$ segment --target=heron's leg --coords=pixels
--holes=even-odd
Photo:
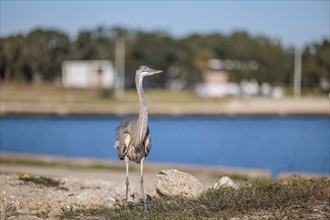
[[[126,156],[125,158],[126,170],[126,191],[125,202],[125,206],[127,206],[128,202],[128,196],[129,180],[129,160]]]
[[[140,183],[141,197],[144,207],[144,211],[149,211],[147,210],[146,199],[144,193],[143,177],[143,169],[144,157],[143,157],[140,162],[141,164],[141,174]]]

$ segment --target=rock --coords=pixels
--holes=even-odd
[[[236,189],[238,188],[238,187],[233,180],[231,180],[228,176],[224,176],[220,178],[217,183],[215,183],[213,188],[214,188],[217,189],[215,188],[226,187],[232,187]]]
[[[173,169],[169,169],[167,170],[163,170],[159,173],[157,174],[154,186],[157,193],[161,195],[174,196],[195,197],[200,195],[204,190],[204,185],[196,178],[188,173],[187,173]]]

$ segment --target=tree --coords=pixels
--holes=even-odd
[[[166,34],[162,33],[157,33],[136,32],[130,39],[127,44],[126,56],[127,76],[133,80],[135,71],[141,64],[146,65],[160,69],[166,73],[155,77],[157,84],[164,87],[166,84],[168,79],[168,75],[166,74],[171,66],[178,62],[178,57],[180,53],[180,48],[177,42],[172,38]],[[146,81],[146,85],[149,83]]]
[[[24,37],[21,35],[14,35],[16,36],[11,36],[7,38],[2,38],[0,41],[1,48],[0,53],[0,71],[1,80],[11,81],[12,80],[23,79],[24,77],[24,72],[23,74],[20,68],[22,61],[22,57],[24,41]]]
[[[146,81],[144,86],[168,87],[171,82],[178,80],[192,87],[201,80],[202,73],[208,69],[208,59],[255,60],[258,64],[258,69],[254,70],[243,69],[230,71],[230,81],[239,82],[243,79],[256,79],[259,83],[266,82],[273,84],[288,86],[292,83],[294,52],[289,48],[283,47],[279,41],[262,36],[253,36],[244,31],[237,31],[227,35],[216,33],[202,35],[194,34],[180,39],[174,38],[165,32],[158,31],[148,32],[136,30],[130,30],[120,27],[108,27],[100,26],[93,29],[80,31],[76,39],[71,41],[66,34],[55,30],[36,29],[25,35],[17,35],[0,38],[1,47],[0,54],[0,80],[22,80],[30,82],[37,78],[50,82],[60,77],[62,61],[69,59],[83,60],[96,59],[106,59],[115,62],[115,43],[118,38],[124,38],[126,42],[125,69],[127,86],[134,86],[135,72],[139,65],[145,65],[164,70],[164,74],[157,75],[152,81]],[[303,88],[318,90],[329,82],[329,70],[330,66],[329,51],[329,39],[305,47],[303,55],[302,78]]]
[[[307,89],[320,90],[321,88],[321,83],[324,82],[328,84],[328,86],[322,86],[324,91],[327,92],[329,91],[330,69],[330,44],[329,40],[325,39],[320,43],[315,43],[306,47],[303,53],[302,72],[302,87]]]
[[[20,35],[1,39],[1,61],[0,65],[1,75],[1,79],[19,80],[23,80],[30,82],[37,77],[39,77],[43,80],[48,81],[53,81],[56,77],[60,76],[61,70],[61,64],[65,58],[69,51],[69,47],[70,43],[68,37],[63,33],[52,30],[44,30],[38,29],[31,32],[26,36]]]
[[[45,30],[37,29],[26,36],[24,46],[25,50],[23,54],[24,59],[27,65],[32,69],[33,75],[41,78],[46,81],[51,81],[60,76],[61,72],[61,64],[65,59],[69,52],[69,48],[70,44],[68,37],[64,34],[53,30]]]

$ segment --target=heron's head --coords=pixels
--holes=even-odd
[[[140,66],[138,70],[137,69],[136,74],[142,77],[148,76],[160,73],[163,71],[160,70],[152,69],[147,66],[141,65],[143,66]]]

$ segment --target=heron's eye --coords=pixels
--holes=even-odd
[[[148,71],[149,69],[149,67],[145,66],[141,66],[141,70],[144,72]]]

